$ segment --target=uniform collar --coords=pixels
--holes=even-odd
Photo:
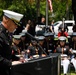
[[[12,34],[14,33],[10,33],[3,25],[2,23],[0,26],[0,32],[5,32],[7,34]]]

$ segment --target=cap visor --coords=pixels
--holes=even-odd
[[[19,24],[21,23],[14,20],[11,20],[18,26],[22,26]]]

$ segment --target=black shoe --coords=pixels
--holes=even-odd
[[[65,73],[64,75],[66,75]]]

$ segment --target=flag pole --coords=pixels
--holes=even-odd
[[[48,0],[46,0],[46,26],[48,26]]]

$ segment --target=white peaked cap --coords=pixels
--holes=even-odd
[[[8,18],[17,20],[19,22],[23,16],[23,15],[9,10],[3,10],[5,16],[9,17]]]
[[[22,30],[22,33],[27,33],[27,30],[23,29],[25,30]]]
[[[6,16],[12,20],[17,26],[18,26],[22,25],[20,24],[21,22],[20,21],[23,16],[23,15],[9,10],[3,10],[5,16]]]
[[[61,35],[58,39],[62,41],[67,39],[65,38],[67,37],[62,36]]]

